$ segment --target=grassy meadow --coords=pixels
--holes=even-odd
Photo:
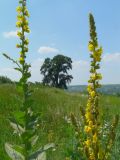
[[[85,107],[87,98],[87,95],[83,93],[79,93],[69,92],[61,90],[55,88],[51,88],[39,86],[32,87],[34,91],[32,97],[34,101],[32,106],[34,110],[38,112],[40,116],[40,120],[39,124],[40,124],[38,133],[39,137],[38,143],[41,143],[41,146],[47,143],[54,142],[56,145],[56,151],[51,150],[47,152],[47,160],[64,160],[68,157],[74,155],[74,149],[75,143],[74,130],[70,122],[70,113],[73,112],[79,119],[80,107]],[[13,112],[15,112],[19,109],[21,102],[21,96],[16,89],[15,85],[11,84],[7,84],[3,85],[0,85],[0,160],[9,160],[9,159],[4,150],[4,146],[5,142],[10,142],[11,144],[15,143],[19,144],[18,137],[14,134],[12,129],[9,124],[8,120],[11,116]],[[120,97],[114,96],[100,95],[100,108],[102,116],[103,117],[110,122],[113,119],[110,117],[116,114],[120,114]],[[114,147],[112,151],[112,160],[120,160],[120,122],[117,131],[117,135]],[[73,159],[76,160],[78,159]]]

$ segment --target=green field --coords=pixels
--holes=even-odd
[[[69,116],[72,111],[79,119],[80,107],[85,107],[87,98],[87,95],[86,95],[82,93],[69,93],[69,92],[53,88],[34,86],[36,87],[33,87],[34,92],[33,93],[32,98],[34,101],[33,106],[32,106],[35,111],[39,112],[40,116],[40,127],[38,132],[39,136],[39,142],[42,146],[43,145],[50,142],[54,142],[56,145],[56,150],[54,151],[48,151],[48,160],[65,160],[65,157],[72,155],[73,153],[75,141],[74,135],[74,131],[73,127],[69,123]],[[15,143],[13,142],[19,143],[18,138],[15,134],[14,135],[11,128],[9,125],[8,119],[11,115],[14,112],[18,110],[21,104],[21,97],[20,93],[17,92],[15,86],[13,85],[0,85],[0,160],[9,160],[9,159],[6,155],[4,149],[4,143],[6,142]],[[116,114],[120,114],[120,97],[114,96],[102,96],[101,94],[100,101],[100,109],[102,117],[103,117],[110,122],[112,118],[110,117],[115,115]],[[117,129],[117,135],[115,145],[112,151],[112,160],[120,160],[120,122],[119,125]]]

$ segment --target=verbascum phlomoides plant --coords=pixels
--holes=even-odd
[[[15,46],[20,49],[19,56],[20,54],[19,60],[17,61],[11,58],[7,55],[3,54],[6,58],[17,64],[17,68],[14,68],[22,75],[18,83],[17,87],[20,92],[21,90],[22,95],[21,104],[21,108],[17,112],[12,115],[14,116],[9,119],[11,127],[14,129],[14,133],[18,134],[20,143],[20,145],[11,144],[7,143],[5,145],[5,149],[9,157],[13,160],[46,160],[46,150],[47,150],[54,147],[53,143],[42,146],[40,148],[36,147],[36,143],[38,140],[39,136],[37,133],[39,125],[39,119],[38,114],[33,112],[32,109],[32,102],[31,97],[32,91],[29,89],[28,80],[31,76],[31,74],[29,70],[30,66],[30,65],[26,63],[26,56],[27,56],[29,40],[26,37],[26,33],[30,33],[29,25],[28,23],[29,13],[26,4],[26,0],[19,0],[19,5],[17,8],[17,14],[18,12],[16,26],[18,29],[17,34],[20,39],[20,43]]]
[[[106,124],[101,123],[101,115],[99,107],[99,98],[100,96],[97,89],[101,87],[101,84],[98,82],[102,79],[102,75],[98,71],[100,68],[101,57],[103,52],[103,49],[98,44],[96,29],[94,18],[92,14],[89,15],[90,29],[90,40],[88,46],[88,48],[90,52],[91,63],[90,74],[90,78],[88,82],[88,88],[87,86],[88,94],[88,98],[87,105],[85,109],[86,110],[81,109],[82,113],[81,115],[82,117],[80,122],[78,122],[73,114],[71,114],[72,123],[75,128],[76,138],[78,142],[76,148],[79,154],[79,158],[82,160],[110,160],[111,158],[111,150],[115,140],[116,130],[116,129],[118,122],[119,116],[118,118],[117,114],[111,123],[108,127],[107,131],[105,130],[105,126]]]

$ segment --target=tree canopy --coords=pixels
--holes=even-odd
[[[67,89],[67,84],[69,84],[73,78],[71,74],[70,76],[68,73],[68,71],[72,69],[72,62],[71,58],[68,57],[63,55],[57,55],[52,58],[54,59],[46,58],[40,70],[41,74],[43,74],[43,84],[45,85],[49,85],[54,87]]]

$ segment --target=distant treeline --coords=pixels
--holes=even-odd
[[[103,85],[102,88],[101,87],[98,91],[103,94],[111,95],[115,95],[120,96],[120,84],[112,84],[108,85]],[[85,85],[76,85],[72,86],[69,86],[68,89],[70,92],[82,92],[87,93],[87,86]]]
[[[0,84],[2,84],[9,83],[7,84],[11,83],[10,84],[14,82],[9,78],[5,76],[0,76]]]

